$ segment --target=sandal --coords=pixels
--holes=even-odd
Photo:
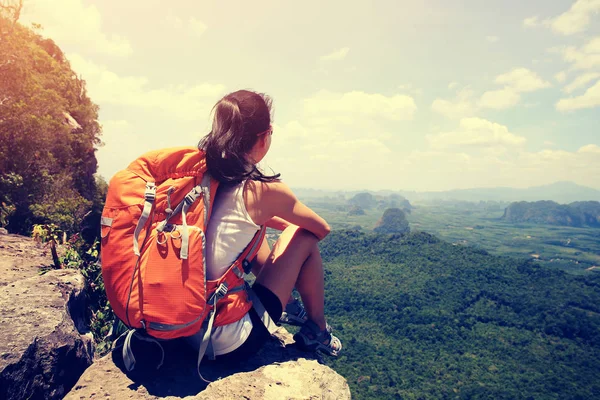
[[[308,320],[307,314],[301,302],[297,298],[292,302],[287,304],[280,318],[279,322],[291,325],[301,326]]]
[[[328,325],[326,329],[321,331],[316,323],[308,319],[302,326],[299,332],[295,334],[293,338],[301,349],[311,351],[321,351],[331,356],[337,357],[342,349],[341,341],[335,336],[331,334],[331,327]]]

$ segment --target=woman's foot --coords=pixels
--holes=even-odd
[[[307,321],[308,317],[303,305],[298,299],[295,299],[291,302],[287,303],[286,307],[282,314],[279,322],[291,325],[301,326]]]
[[[326,330],[321,330],[317,324],[310,320],[307,320],[302,326],[299,332],[294,335],[294,339],[299,347],[304,350],[313,351],[321,351],[332,356],[338,356],[342,348],[341,341],[331,333],[331,328],[328,324]]]

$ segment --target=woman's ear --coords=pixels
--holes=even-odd
[[[263,148],[267,148],[269,144],[268,142],[270,138],[270,135],[266,134],[267,135],[263,135],[260,137],[261,143],[261,147]]]

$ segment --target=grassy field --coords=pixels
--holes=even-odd
[[[486,250],[493,254],[521,257],[534,258],[542,265],[563,270],[577,274],[589,273],[594,270],[600,273],[600,229],[567,227],[535,224],[512,224],[502,220],[503,208],[489,209],[477,207],[475,202],[472,207],[464,205],[416,203],[411,213],[407,215],[412,231],[423,231],[434,234],[454,244],[478,247]],[[307,201],[308,205],[327,220],[334,229],[360,228],[371,231],[384,210],[373,209],[365,210],[365,215],[350,216],[342,204],[328,203],[320,201]]]

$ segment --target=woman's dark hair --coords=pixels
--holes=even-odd
[[[272,101],[267,95],[245,90],[239,90],[223,97],[213,108],[214,116],[211,132],[200,140],[198,147],[206,153],[208,172],[221,183],[239,183],[246,179],[270,182],[278,179],[281,174],[271,175],[264,175],[249,158],[249,153],[259,138],[259,134],[268,130],[271,124],[271,109]]]

